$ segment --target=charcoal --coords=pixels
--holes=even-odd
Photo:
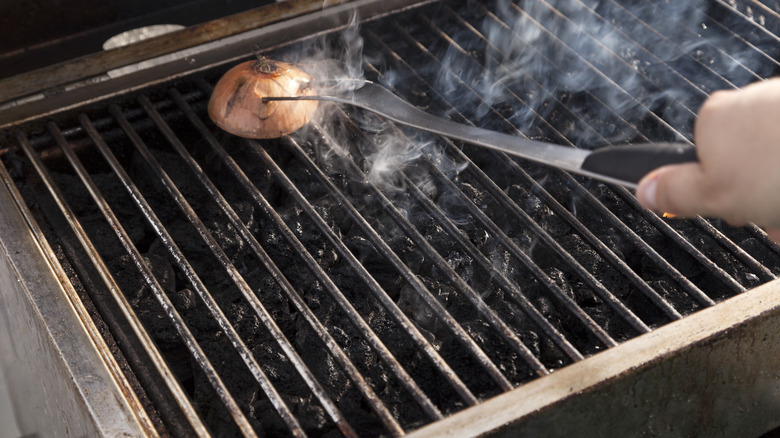
[[[100,101],[88,112],[131,181],[123,183],[72,114],[57,116],[61,129],[143,260],[247,419],[260,436],[286,436],[290,430],[203,296],[208,294],[309,437],[341,436],[330,410],[301,375],[310,373],[359,437],[392,435],[340,359],[343,353],[407,433],[433,421],[375,345],[381,343],[423,393],[446,417],[470,405],[430,355],[437,354],[476,398],[482,401],[505,391],[469,348],[479,348],[514,387],[539,376],[536,365],[555,371],[577,360],[565,343],[587,357],[606,348],[602,333],[621,343],[646,331],[634,318],[653,330],[675,319],[658,300],[685,316],[759,285],[780,273],[780,251],[755,227],[733,228],[718,220],[664,218],[642,209],[630,191],[481,147],[418,132],[355,109],[323,104],[327,113],[301,131],[280,139],[244,140],[219,132],[206,114],[208,91],[199,79],[217,79],[227,66],[143,89],[187,151],[183,158],[138,102],[136,94],[117,97],[117,103],[144,144],[136,144]],[[456,121],[570,147],[593,148],[607,144],[691,140],[695,110],[713,89],[746,82],[737,76],[724,83],[709,74],[682,82],[687,58],[733,73],[708,53],[686,53],[658,63],[631,41],[609,51],[604,48],[643,26],[623,24],[627,10],[645,2],[599,9],[609,20],[587,30],[568,21],[592,15],[578,2],[558,2],[561,13],[549,13],[545,2],[498,9],[495,2],[461,2],[444,0],[365,23],[367,31],[336,33],[272,50],[267,55],[314,64],[302,58],[312,50],[387,87],[427,111]],[[59,190],[140,321],[213,436],[235,436],[240,432],[220,396],[144,275],[52,136],[35,124],[24,128]],[[107,286],[87,257],[58,203],[22,150],[4,148],[3,163],[63,264],[76,266],[73,276],[92,295],[113,305]],[[183,94],[197,90],[182,109],[169,98],[171,86]],[[191,108],[210,131],[205,133],[185,115]],[[723,244],[725,238],[738,246],[765,269]],[[218,192],[216,200],[198,177],[200,171]],[[661,19],[664,36],[675,34],[678,27]],[[428,305],[432,299],[452,318],[443,318]],[[729,34],[719,42],[729,47],[742,41]],[[701,21],[693,20],[693,36],[700,42]],[[468,346],[456,334],[453,321],[466,333]],[[448,8],[462,15],[463,21],[449,19]],[[171,196],[168,178],[181,196]],[[674,20],[689,20],[689,14],[676,14]],[[355,47],[366,54],[342,52]],[[751,70],[768,74],[765,66]]]

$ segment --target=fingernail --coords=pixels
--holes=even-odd
[[[654,177],[648,181],[640,186],[638,190],[637,196],[641,203],[651,210],[657,210],[657,204],[656,200],[657,188],[658,182],[657,177]]]

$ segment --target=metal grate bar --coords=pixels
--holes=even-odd
[[[153,170],[176,203],[204,240],[223,266],[273,337],[277,344],[281,347],[309,387],[345,435],[354,436],[354,432],[336,406],[278,327],[272,317],[251,290],[227,256],[169,177],[165,173],[144,142],[116,105],[111,105],[109,110],[146,161],[149,168]],[[129,188],[133,188],[134,198],[139,205],[144,204],[144,213],[148,221],[152,223],[159,236],[166,244],[167,249],[176,260],[179,266],[203,301],[258,382],[267,379],[249,350],[199,277],[197,273],[165,229],[163,225],[143,199],[131,181],[123,179],[123,183]],[[291,430],[303,433],[294,416],[288,413],[286,420],[292,421]],[[273,394],[272,385],[264,384],[266,390]],[[281,403],[282,399],[278,398],[277,403]],[[111,151],[100,151],[106,154]]]
[[[616,16],[604,17],[592,7],[585,4],[580,0],[570,3],[570,6],[578,5],[576,10],[567,11],[572,15],[587,14],[593,17],[603,26],[608,26],[625,41],[638,53],[629,50],[630,56],[623,56],[617,52],[613,55],[622,58],[628,57],[625,62],[631,62],[633,57],[641,52],[644,56],[636,58],[649,64],[668,72],[694,90],[701,96],[705,96],[719,88],[733,88],[737,86],[721,75],[713,71],[709,66],[685,53],[680,47],[673,44],[664,36],[650,26],[638,19],[626,9],[612,2],[616,7],[607,11],[613,13],[624,12]],[[677,50],[689,64],[695,64],[699,67],[696,79],[697,83],[674,67],[654,52],[671,50]],[[633,35],[642,35],[653,34],[658,37],[654,42],[652,49],[637,41],[629,34],[620,30],[624,28],[630,29]],[[538,0],[551,10],[556,10],[547,0]],[[645,80],[652,81],[652,79],[644,73],[644,68],[638,68]],[[620,27],[614,25],[610,26],[610,20],[620,23]],[[588,32],[595,41],[599,37]],[[569,24],[574,22],[568,19]],[[709,83],[704,83],[705,79]]]
[[[198,179],[234,226],[242,232],[243,236],[252,246],[259,258],[268,261],[270,259],[257,242],[218,190],[208,178],[200,167],[146,96],[141,96],[139,100],[142,106],[178,154],[182,157]],[[390,413],[379,403],[375,393],[359,378],[356,382],[366,398],[373,405],[377,414],[385,420],[388,426],[400,433],[400,429]],[[285,414],[290,416],[289,425],[292,429],[294,425],[300,427],[292,414],[284,404],[273,386],[268,381],[263,373],[264,390],[271,393],[279,400],[274,403],[281,403]],[[250,291],[245,296],[257,310],[262,308],[262,312],[267,313],[255,294]],[[347,369],[351,377],[359,377],[359,373],[352,367]],[[342,363],[350,363],[345,361],[343,351],[335,349]],[[335,345],[334,340],[325,338],[326,345]],[[179,93],[177,104],[181,105],[185,103]],[[198,220],[198,226],[206,233],[206,227]],[[286,283],[288,291],[292,289],[288,281]],[[315,327],[322,333],[322,325]],[[239,272],[235,272],[231,275],[240,276]],[[219,246],[214,240],[211,244]],[[225,259],[230,264],[229,260],[225,254]],[[261,373],[259,366],[255,363]]]
[[[780,67],[780,62],[774,57],[758,47],[741,35],[708,14],[704,14],[708,19],[707,24],[716,28],[723,32],[728,34],[730,38],[743,44],[753,53],[757,54],[763,57],[765,61]],[[738,10],[726,5],[722,2],[718,2],[723,7],[733,11],[739,16],[745,19],[746,22],[752,22],[749,18],[740,13]],[[780,40],[777,36],[771,33],[765,34],[775,41],[775,45]],[[765,33],[767,29],[760,29]]]
[[[41,178],[74,232],[124,315],[135,334],[144,344],[156,370],[160,373],[193,431],[199,436],[208,436],[208,432],[200,420],[192,405],[146,331],[140,323],[135,313],[118,286],[66,199],[30,145],[26,135],[18,133],[17,137],[19,144]],[[191,334],[179,317],[174,321],[177,330],[193,350],[196,357],[201,353]],[[162,292],[161,287],[152,290],[166,312],[172,312],[178,317],[169,300]],[[57,142],[62,148],[68,148],[67,143],[56,125],[49,124],[49,129]],[[122,243],[130,240],[112,213],[109,217],[113,222]],[[106,207],[106,203],[93,184],[88,186],[94,197],[103,201],[99,207]],[[215,383],[219,386],[218,377],[209,366],[208,362],[203,363],[206,374],[216,378]]]
[[[624,188],[613,188],[623,199],[633,205],[643,216],[647,220],[679,244],[690,254],[698,260],[708,269],[716,275],[722,282],[733,290],[738,292],[745,289],[737,282],[716,265],[706,258],[699,250],[689,243],[678,233],[671,228],[671,226],[653,214],[640,207],[637,203],[633,195]],[[694,289],[690,289],[692,293],[699,297],[699,301],[703,303],[715,303],[708,299],[704,299],[702,291]],[[713,237],[717,239],[726,237],[716,235],[720,234],[717,230],[709,229],[709,231],[716,231]],[[508,25],[502,22],[505,28],[513,32]],[[500,21],[499,17],[493,16],[494,20]],[[492,15],[489,11],[484,10],[488,15]],[[522,36],[515,34],[519,39]],[[566,43],[555,38],[565,45]]]
[[[740,10],[736,1],[732,0],[727,1],[725,0],[715,0],[715,3],[720,5],[733,13],[733,15],[742,19],[743,23],[751,26],[757,29],[760,33],[774,41],[775,44],[780,42],[780,36],[770,31],[756,22],[753,17]],[[748,41],[734,32],[733,32],[730,32],[741,40]],[[754,47],[757,53],[764,53],[763,51],[754,46],[751,47]],[[720,21],[712,19],[716,22]],[[745,8],[749,10],[749,7]]]
[[[383,193],[373,185],[368,185],[380,200],[386,211],[398,226],[407,234],[438,269],[442,270],[459,291],[473,304],[476,309],[532,368],[539,375],[544,375],[550,373],[547,369],[522,342],[514,333],[512,329],[486,304],[478,293],[460,277],[456,271],[452,268],[408,220],[404,216]],[[549,337],[551,331],[554,335],[557,331],[545,321],[543,317],[528,303],[527,313],[545,332]],[[363,172],[355,166],[353,170],[357,172]],[[558,337],[562,342],[566,342],[558,333]],[[363,178],[367,181],[367,177],[363,174]]]
[[[318,228],[331,242],[338,249],[339,253],[347,259],[351,266],[359,272],[362,280],[367,284],[372,292],[392,314],[399,324],[411,335],[415,342],[422,347],[431,360],[436,365],[462,398],[470,405],[475,405],[478,401],[456,374],[415,327],[413,323],[387,295],[357,259],[333,232],[304,196],[287,177],[282,169],[273,160],[264,149],[258,148],[261,159],[268,165],[277,179],[281,181],[290,194],[294,197],[315,222]],[[295,143],[294,147],[301,147]],[[291,143],[295,140],[288,139]]]
[[[283,274],[278,270],[257,241],[240,221],[241,220],[232,212],[231,219],[235,226],[241,228],[244,239],[248,241],[257,255],[276,271],[275,277],[279,279],[285,283],[285,289],[290,297],[300,306],[300,310],[309,315],[318,332],[324,338],[327,345],[333,345],[335,351],[339,351],[339,357],[342,357],[342,365],[349,370],[349,374],[355,378],[361,389],[367,392],[366,396],[369,400],[376,399],[376,395],[369,388],[360,374],[347,358],[341,349],[335,348],[337,344],[322,325],[311,312],[289,282],[283,278]],[[184,112],[187,117],[196,127],[203,136],[214,148],[221,147],[217,141],[182,98],[180,94],[174,89],[171,93],[175,101]],[[208,189],[212,196],[219,201],[224,211],[231,211],[227,203],[215,187],[206,178],[202,171],[194,160],[182,146],[176,146],[177,151],[193,168],[197,167],[197,176]],[[442,418],[435,406],[430,412],[433,418]],[[389,415],[388,411],[384,407],[380,410]],[[421,342],[428,343],[420,336]],[[305,208],[311,206],[304,203]],[[431,349],[432,354],[438,355]]]
[[[650,221],[662,231],[683,247],[686,251],[697,259],[702,265],[707,267],[726,285],[736,292],[745,291],[744,287],[727,274],[708,259],[682,236],[671,228],[667,223],[662,221],[656,216],[646,212],[641,208],[636,208],[643,213],[646,219]],[[705,231],[709,232],[717,241],[726,241],[727,239],[717,230],[713,227],[707,227],[701,217],[696,219]],[[618,188],[617,192],[628,202],[636,204],[634,197],[627,190]],[[698,90],[695,84],[688,83]],[[552,9],[546,2],[545,4]],[[614,56],[619,56],[615,53]],[[554,11],[558,14],[558,11]]]
[[[709,221],[700,217],[695,220],[696,225],[703,229],[716,240],[716,242],[733,254],[752,271],[759,276],[762,281],[769,281],[778,277],[767,267],[762,264],[731,240],[718,231]]]
[[[483,269],[491,273],[499,283],[513,298],[524,306],[534,306],[530,302],[526,301],[525,296],[519,288],[499,270],[465,237],[452,220],[415,186],[407,179],[410,184],[412,193],[430,214],[438,219],[467,253],[480,264]],[[508,241],[503,244],[535,274],[533,275],[547,285],[551,290],[557,292],[553,295],[560,300],[570,300],[550,278],[518,247]],[[607,301],[610,305],[622,311],[622,316],[630,315],[627,319],[639,333],[650,331],[648,327],[628,310],[610,293],[602,288],[608,294],[611,299]],[[574,316],[581,317],[586,317],[586,327],[607,346],[618,345],[615,341],[584,313],[578,311]],[[496,226],[472,203],[465,198],[464,206],[497,236],[508,239],[506,235]],[[567,341],[563,342],[565,338],[561,333],[555,335],[564,339],[552,338],[572,359],[577,360],[582,358],[581,354]],[[563,256],[567,263],[578,263],[572,257],[563,251],[557,243],[541,228],[534,227],[533,232],[544,240],[553,242],[553,246],[561,250],[559,256]],[[457,190],[456,186],[444,177],[440,180],[449,182],[449,186]],[[526,225],[534,224],[529,217]],[[461,191],[460,196],[464,196]]]
[[[675,275],[674,278],[679,279],[684,285],[688,287],[692,295],[696,297],[701,302],[710,305],[715,303],[705,295],[696,287],[682,275]],[[596,200],[585,189],[580,186],[580,193],[589,200],[601,207],[600,202]],[[605,217],[611,217],[618,226],[625,228],[630,231],[618,218],[611,214]],[[664,265],[671,267],[661,256],[656,253],[655,255],[655,259]],[[373,40],[379,40],[379,38],[374,35]],[[630,200],[634,200],[632,196],[628,194]],[[638,211],[644,210],[637,206]],[[398,59],[401,59],[397,55],[393,55]],[[574,180],[570,179],[570,185]],[[518,165],[513,167],[519,169]],[[673,268],[671,272],[676,272]],[[645,244],[644,246],[650,249]]]
[[[205,110],[217,68],[161,85],[121,102],[90,105],[87,114],[63,114],[40,135],[32,122],[17,139],[27,158],[17,157],[13,146],[0,151],[19,187],[24,188],[23,171],[37,172],[46,185],[22,192],[26,202],[44,201],[53,224],[62,223],[66,259],[86,253],[90,257],[76,274],[92,294],[117,305],[142,345],[151,344],[152,372],[165,378],[164,399],[174,416],[183,411],[195,433],[206,436],[222,426],[249,437],[279,431],[297,436],[330,434],[399,436],[577,361],[775,277],[780,248],[757,226],[736,229],[708,219],[668,220],[642,208],[630,191],[390,123],[382,131],[415,155],[388,175],[402,190],[389,189],[374,178],[374,156],[384,138],[360,124],[377,120],[360,109],[334,105],[323,110],[330,119],[279,139],[256,141],[232,137],[210,123]],[[556,3],[552,0],[471,2],[439,1],[360,24],[360,53],[349,53],[350,61],[362,61],[364,73],[419,106],[459,121],[575,147],[608,144],[619,139],[689,141],[694,133],[686,123],[710,92],[764,77],[764,67],[778,68],[776,38],[761,35],[780,26],[780,15],[758,0],[721,0],[684,9],[704,17],[703,25],[679,30],[692,41],[678,41],[670,31],[686,19],[673,15],[659,28],[636,7],[672,8],[661,0]],[[177,346],[167,351],[147,322],[143,306],[152,306]],[[710,32],[767,59],[757,66],[705,38]],[[270,53],[292,62],[308,57],[308,39]],[[171,291],[174,286],[199,295],[186,310]],[[146,300],[137,304],[123,283],[142,286]],[[544,73],[511,61],[528,54]],[[166,284],[151,253],[175,276]],[[69,192],[72,168],[85,188]],[[511,38],[519,47],[508,48],[493,36]],[[107,256],[114,250],[121,254],[120,267]],[[702,45],[702,53],[689,50],[688,42]],[[201,406],[198,395],[217,394]],[[652,95],[668,92],[661,105]],[[601,38],[603,28],[617,43]],[[721,23],[707,14],[728,16]]]
[[[547,369],[538,360],[516,336],[510,328],[486,305],[477,292],[472,289],[454,270],[418,231],[393,204],[374,184],[370,183],[368,178],[356,164],[349,160],[344,160],[351,171],[361,176],[362,180],[366,182],[366,186],[380,199],[385,210],[402,229],[423,251],[436,265],[440,269],[447,273],[447,276],[483,315],[516,350],[540,375],[548,373]],[[567,340],[553,327],[544,318],[525,297],[521,296],[521,304],[527,313],[551,338],[556,337],[561,344],[568,344]],[[570,354],[579,359],[581,355],[574,347],[569,344],[567,349]]]
[[[594,289],[597,294],[606,302],[623,318],[637,330],[641,333],[649,331],[648,327],[627,308],[566,250],[520,208],[514,208],[517,217],[533,230],[534,234],[555,251],[558,256]],[[431,21],[425,17],[420,17],[427,25],[445,39],[453,47],[465,55],[465,50],[459,46]],[[474,210],[474,215],[479,218],[485,225],[492,229],[498,229],[481,211],[470,203],[468,207]],[[516,256],[525,259],[525,264],[532,263],[522,251],[514,245],[508,245],[507,248],[514,246],[513,252]],[[499,235],[507,242],[512,242],[504,233],[498,230]],[[449,104],[455,114],[464,119],[464,115],[459,113],[452,104]],[[484,178],[482,182],[483,186],[492,184],[489,178]],[[467,84],[460,82],[463,87],[474,93],[474,91]],[[469,166],[472,172],[479,172],[475,166]],[[428,50],[427,55],[434,57]],[[430,84],[426,84],[427,88],[432,88]],[[455,74],[447,68],[450,73]],[[510,159],[505,156],[501,158]],[[487,73],[482,69],[483,74]],[[442,69],[446,67],[441,65]]]
[[[386,351],[386,361],[397,373],[401,381],[422,406],[427,407],[429,415],[436,416],[438,411],[435,407],[398,363],[386,349],[370,327],[365,323],[351,304],[318,264],[300,241],[284,222],[284,221],[246,176],[237,164],[217,142],[211,145],[233,174],[241,183],[243,187],[263,210],[276,224],[290,244],[296,248],[296,252],[307,261],[307,266],[314,275],[323,283],[334,298],[340,304],[341,308],[354,316],[353,322],[364,331],[360,334],[367,335],[369,340],[382,355],[382,350]]]
[[[648,327],[618,300],[605,288],[565,250],[537,224],[525,215],[520,218],[534,228],[535,235],[540,237],[555,250],[556,254],[560,257],[592,286],[602,299],[615,309],[618,314],[637,329],[640,333],[649,331]],[[398,31],[407,36],[411,43],[419,48],[436,61],[439,61],[397,23],[394,24]],[[460,85],[474,93],[469,87],[450,71],[449,73],[455,76],[454,80],[458,81]],[[526,256],[522,259],[532,264]],[[379,39],[375,35],[371,38],[378,41]],[[401,57],[396,54],[392,54],[397,59]],[[477,217],[484,217],[480,211]],[[508,157],[503,156],[502,159],[509,160]],[[385,46],[385,50],[391,50],[389,47]],[[517,253],[523,253],[518,248]],[[457,237],[461,233],[454,233]],[[447,67],[439,65],[444,69]],[[428,84],[428,88],[432,87]]]
[[[534,277],[544,284],[551,291],[556,292],[551,295],[562,304],[565,309],[571,313],[597,338],[607,347],[617,345],[614,339],[606,332],[566,294],[559,287],[530,257],[525,251],[516,244],[489,218],[459,190],[456,184],[439,173],[438,179],[462,198],[463,204],[487,229],[493,236],[498,236],[507,250],[533,273]],[[507,197],[508,206],[516,216],[522,220],[523,224],[531,229],[532,233],[552,248],[559,257],[568,265],[574,268],[579,274],[587,271],[541,227]],[[598,282],[591,274],[587,273],[586,279],[610,305],[640,333],[646,332],[650,329]],[[482,264],[484,269],[491,272],[501,280],[502,285],[514,295],[522,295],[521,291],[501,272],[493,266],[489,259],[480,253],[474,245],[464,240],[462,244],[466,246],[469,253]],[[451,231],[457,230],[455,224],[437,211],[435,215],[446,221]],[[431,162],[429,157],[425,157],[426,164],[432,172],[437,173],[441,171]],[[424,202],[430,210],[436,208],[427,196]],[[467,172],[480,173],[477,167],[472,165]],[[486,185],[491,185],[489,178],[479,181]],[[460,152],[454,144],[450,144],[450,149]],[[419,196],[425,196],[416,189],[414,193]],[[459,237],[461,233],[452,233]]]
[[[348,214],[380,252],[404,278],[407,283],[411,285],[424,302],[470,352],[498,385],[505,390],[511,389],[512,385],[503,375],[484,352],[463,329],[452,316],[432,294],[429,290],[400,259],[358,211],[350,201],[333,184],[316,164],[310,159],[296,142],[290,141],[290,146],[297,156],[317,178],[323,184],[330,190],[329,194],[338,200],[340,205],[344,207]],[[391,301],[384,305],[396,307],[395,303]],[[332,139],[328,141],[331,145],[337,143]],[[324,132],[318,130],[321,136],[327,136]],[[409,327],[417,331],[410,322]],[[387,301],[383,296],[382,301]]]
[[[780,13],[769,6],[763,3],[759,0],[753,0],[749,3],[756,7],[761,11],[762,11],[769,16],[774,18],[776,21],[780,20]],[[759,24],[766,27],[766,23],[761,23],[761,20],[759,18]],[[756,21],[755,16],[751,20]],[[777,32],[773,32],[771,33],[777,34]],[[780,24],[779,22],[775,24]]]
[[[686,141],[686,136],[668,122],[647,107],[645,103],[639,100],[630,92],[608,75],[587,59],[582,56],[543,24],[515,4],[510,2],[510,4],[513,10],[557,44],[560,48],[574,59],[578,60],[587,70],[595,74],[616,91],[620,92],[622,96],[636,104],[659,125],[663,127],[671,133],[675,135],[677,141]],[[523,37],[517,33],[497,16],[480,5],[484,13],[494,20],[502,23],[518,38],[525,41]],[[630,70],[633,68],[621,60],[621,64],[625,70]],[[650,91],[643,88],[642,91],[645,95],[651,95]],[[688,109],[683,109],[693,116],[696,114]],[[601,43],[597,41],[593,43],[603,47]]]
[[[456,185],[446,177],[430,158],[423,155],[426,165],[433,174],[437,174],[439,180],[464,200],[463,204],[493,235],[501,238],[505,247],[529,269],[537,279],[551,291],[556,292],[552,295],[606,346],[613,346],[617,343],[605,332],[535,264],[525,252],[515,244],[511,240],[501,229],[470,201]],[[474,174],[483,186],[489,189],[494,196],[505,201],[505,206],[512,210],[523,223],[533,230],[533,234],[541,238],[555,250],[556,254],[587,279],[611,305],[641,333],[650,329],[626,308],[588,272],[545,231],[522,210],[507,197],[477,166],[470,163],[466,171]],[[487,271],[492,272],[493,277],[501,279],[502,287],[516,297],[523,295],[505,274],[497,270],[488,259],[479,252],[474,245],[462,238],[461,233],[453,223],[407,178],[406,182],[420,202],[441,222],[446,224],[451,233],[483,267]],[[446,140],[452,152],[459,155],[464,162],[471,161],[453,144]],[[450,106],[455,114],[465,119],[454,107]]]
[[[632,194],[623,188],[615,188],[615,191],[626,201],[636,206],[638,211],[650,222],[671,238],[685,250],[700,262],[705,267],[718,277],[721,282],[729,287],[736,292],[740,292],[745,290],[745,288],[716,265],[678,233],[671,228],[668,224],[653,214],[640,207]],[[554,13],[566,19],[567,23],[574,23],[554,9]],[[562,44],[567,48],[571,49],[566,42],[556,38]],[[517,5],[513,4],[515,10],[521,11],[528,16],[525,12],[520,9]],[[640,72],[639,74],[644,78],[650,82],[650,79]],[[593,39],[594,44],[603,45]],[[619,55],[613,53],[614,56],[619,58]],[[717,230],[710,229],[718,234]],[[681,104],[685,108],[690,111],[690,109]],[[638,99],[636,102],[641,105]]]
[[[534,187],[533,191],[536,195],[541,196],[549,207],[558,215],[562,217],[582,235],[587,239],[590,244],[636,286],[639,290],[668,316],[673,319],[678,319],[682,317],[678,312],[640,277],[619,257],[610,249],[570,212],[565,208],[541,185],[530,177],[525,170],[517,165],[512,165],[514,172],[520,176],[528,183]],[[493,183],[487,175],[476,167],[470,166],[468,170],[477,174],[484,186],[490,189],[494,196],[501,201],[504,206],[513,210],[519,208],[514,202],[507,198],[505,193]],[[454,19],[488,47],[495,52],[500,52],[484,35],[450,8],[445,7],[450,19]],[[542,84],[535,80],[530,75],[524,74],[523,80],[534,83],[537,88],[547,96],[551,96],[548,90],[544,89]],[[581,186],[576,180],[562,172],[557,172],[567,179],[567,186]],[[567,113],[573,117],[586,123],[585,128],[594,129],[582,119],[580,114],[575,111]],[[615,215],[604,217],[614,223],[623,223]],[[458,149],[451,149],[462,157],[466,156]],[[492,61],[498,63],[497,59],[490,54],[488,54]],[[588,198],[593,198],[590,193],[583,191]],[[599,101],[597,96],[589,95],[595,101]],[[642,137],[639,132],[635,131],[635,137]],[[623,122],[627,123],[618,115],[614,115]],[[646,250],[653,251],[648,246],[644,245]],[[598,135],[605,144],[605,139]],[[563,105],[559,100],[559,104]]]
[[[257,257],[263,264],[296,307],[305,317],[307,321],[331,352],[353,381],[357,382],[358,388],[379,416],[388,416],[386,423],[392,425],[397,433],[403,432],[385,407],[357,369],[324,326],[317,318],[289,281],[232,209],[221,194],[207,178],[193,157],[184,149],[176,146],[177,151],[196,172],[197,177],[219,203],[222,210],[230,219],[232,224],[238,229]],[[171,89],[170,93],[176,103],[190,121],[213,147],[218,147],[219,143],[182,97],[176,89]]]
[[[733,68],[724,66],[722,61],[725,60],[733,66],[738,66],[740,70],[755,80],[763,80],[762,76],[728,52],[704,39],[701,44],[697,46],[699,52],[696,57],[685,54],[685,59],[699,68],[710,72],[734,88],[739,85],[732,82],[732,78],[725,77],[721,71],[729,71]],[[673,46],[678,53],[683,53],[684,49],[675,41],[671,40],[664,32],[664,28],[655,27],[647,23],[647,21],[616,1],[609,0],[613,7],[619,10],[633,21],[639,23],[644,32],[649,32],[656,36],[667,45]],[[688,41],[695,41],[700,39],[700,34],[695,33],[686,26],[673,14],[669,14],[663,22],[657,23],[661,26],[667,26],[670,31],[683,33]],[[647,7],[651,6],[650,1],[644,1]],[[715,91],[711,88],[708,93]]]

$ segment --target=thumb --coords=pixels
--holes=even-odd
[[[703,169],[698,162],[664,166],[652,171],[639,182],[636,193],[640,203],[649,209],[659,212],[666,212],[685,217],[692,217],[698,215],[706,215],[710,213],[707,209],[706,201]]]
[[[775,242],[780,244],[780,228],[767,228],[765,231],[770,238]]]

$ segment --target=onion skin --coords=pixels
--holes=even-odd
[[[222,76],[213,90],[208,107],[209,118],[222,129],[237,136],[258,139],[277,138],[297,130],[310,121],[318,106],[318,101],[314,100],[262,102],[262,97],[289,97],[316,94],[310,86],[311,76],[290,64],[261,58],[236,65]]]

